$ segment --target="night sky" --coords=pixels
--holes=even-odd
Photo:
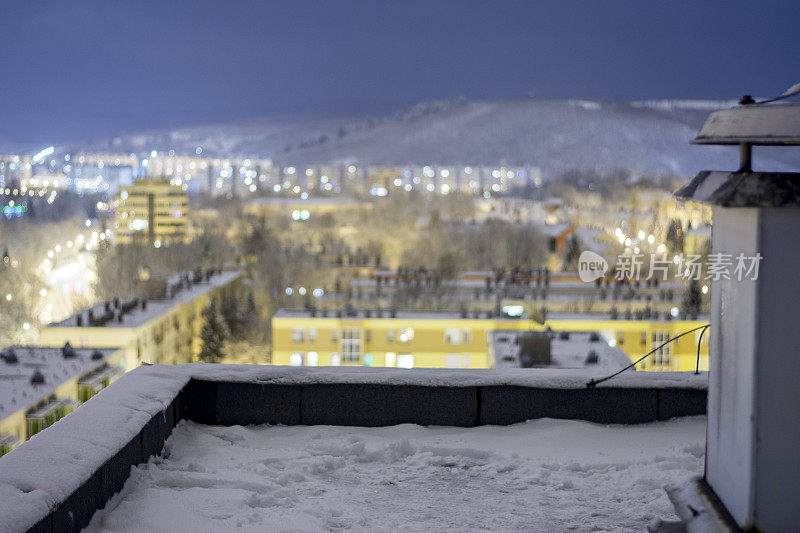
[[[0,143],[46,143],[95,138],[132,131],[291,114],[354,114],[385,113],[421,100],[460,96],[473,97],[576,96],[612,99],[675,98],[734,98],[746,93],[771,97],[800,81],[800,1],[648,1],[638,0],[505,2],[435,1],[285,1],[130,0],[0,1]]]

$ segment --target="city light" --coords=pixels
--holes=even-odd
[[[48,147],[42,150],[36,154],[31,158],[31,163],[36,164],[45,157],[49,156],[53,154],[55,150],[53,146]]]

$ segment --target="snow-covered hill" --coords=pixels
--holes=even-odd
[[[354,162],[376,165],[438,164],[538,166],[548,178],[570,169],[593,170],[604,174],[621,168],[645,175],[692,175],[702,169],[731,169],[737,162],[736,149],[692,146],[688,144],[711,111],[734,105],[731,101],[668,100],[632,102],[528,98],[513,100],[454,100],[425,102],[387,116],[266,119],[129,135],[78,147],[85,149],[131,151],[174,149],[177,153],[193,153],[198,145],[209,155],[239,155],[269,157],[286,164],[306,164]],[[794,151],[765,151],[764,165],[774,170],[797,169],[800,158]]]

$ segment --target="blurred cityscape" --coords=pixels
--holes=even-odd
[[[0,532],[281,531],[643,531],[795,531],[800,517],[800,434],[791,411],[800,401],[796,303],[800,296],[800,276],[793,260],[800,226],[800,83],[796,83],[799,3],[778,0],[753,6],[744,2],[455,2],[263,2],[45,1],[1,4],[0,123]]]
[[[576,171],[548,180],[537,167],[479,166],[279,165],[268,159],[206,157],[200,145],[189,156],[166,150],[119,154],[92,152],[66,153],[51,146],[34,154],[0,155],[0,176],[3,320],[0,329],[4,357],[42,347],[46,365],[55,348],[117,350],[90,368],[69,375],[63,396],[29,397],[20,416],[4,418],[2,431],[9,442],[23,441],[43,426],[40,410],[85,398],[98,388],[94,375],[104,375],[104,383],[141,364],[182,363],[195,361],[310,366],[349,365],[410,368],[488,368],[499,367],[622,368],[680,333],[707,323],[710,277],[707,272],[711,217],[709,207],[673,199],[680,178],[638,179],[625,171],[602,177]],[[668,344],[636,367],[642,371],[707,369],[708,340],[697,333]],[[607,261],[609,270],[588,283],[579,276],[579,257],[588,250]],[[561,341],[589,333],[593,341],[560,358],[550,344],[535,339],[557,335]],[[690,262],[701,269],[690,276]]]

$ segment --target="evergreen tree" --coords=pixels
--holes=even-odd
[[[580,248],[580,241],[577,235],[573,233],[570,238],[568,242],[567,249],[565,255],[564,263],[565,268],[573,267],[577,267],[577,266],[581,251]]]
[[[673,254],[681,253],[683,250],[683,243],[684,239],[683,234],[683,230],[680,221],[676,219],[671,220],[666,233],[666,241],[669,251]]]
[[[245,318],[250,324],[258,318],[258,310],[255,301],[253,291],[249,291],[247,299],[245,313]]]
[[[203,311],[202,314],[204,321],[200,334],[202,344],[199,357],[202,362],[217,362],[223,357],[223,346],[230,333],[228,327],[223,318],[216,301],[212,299]]]
[[[693,278],[686,290],[682,303],[682,306],[684,314],[693,316],[698,314],[701,306],[701,291],[699,281]]]
[[[241,314],[239,308],[238,302],[235,297],[231,296],[226,298],[221,307],[221,315],[229,330],[229,334],[234,337],[238,337],[241,332]]]
[[[240,310],[241,317],[239,326],[240,328],[240,336],[248,338],[257,338],[261,332],[258,330],[259,322],[259,311],[255,301],[253,291],[249,291],[244,308]]]

